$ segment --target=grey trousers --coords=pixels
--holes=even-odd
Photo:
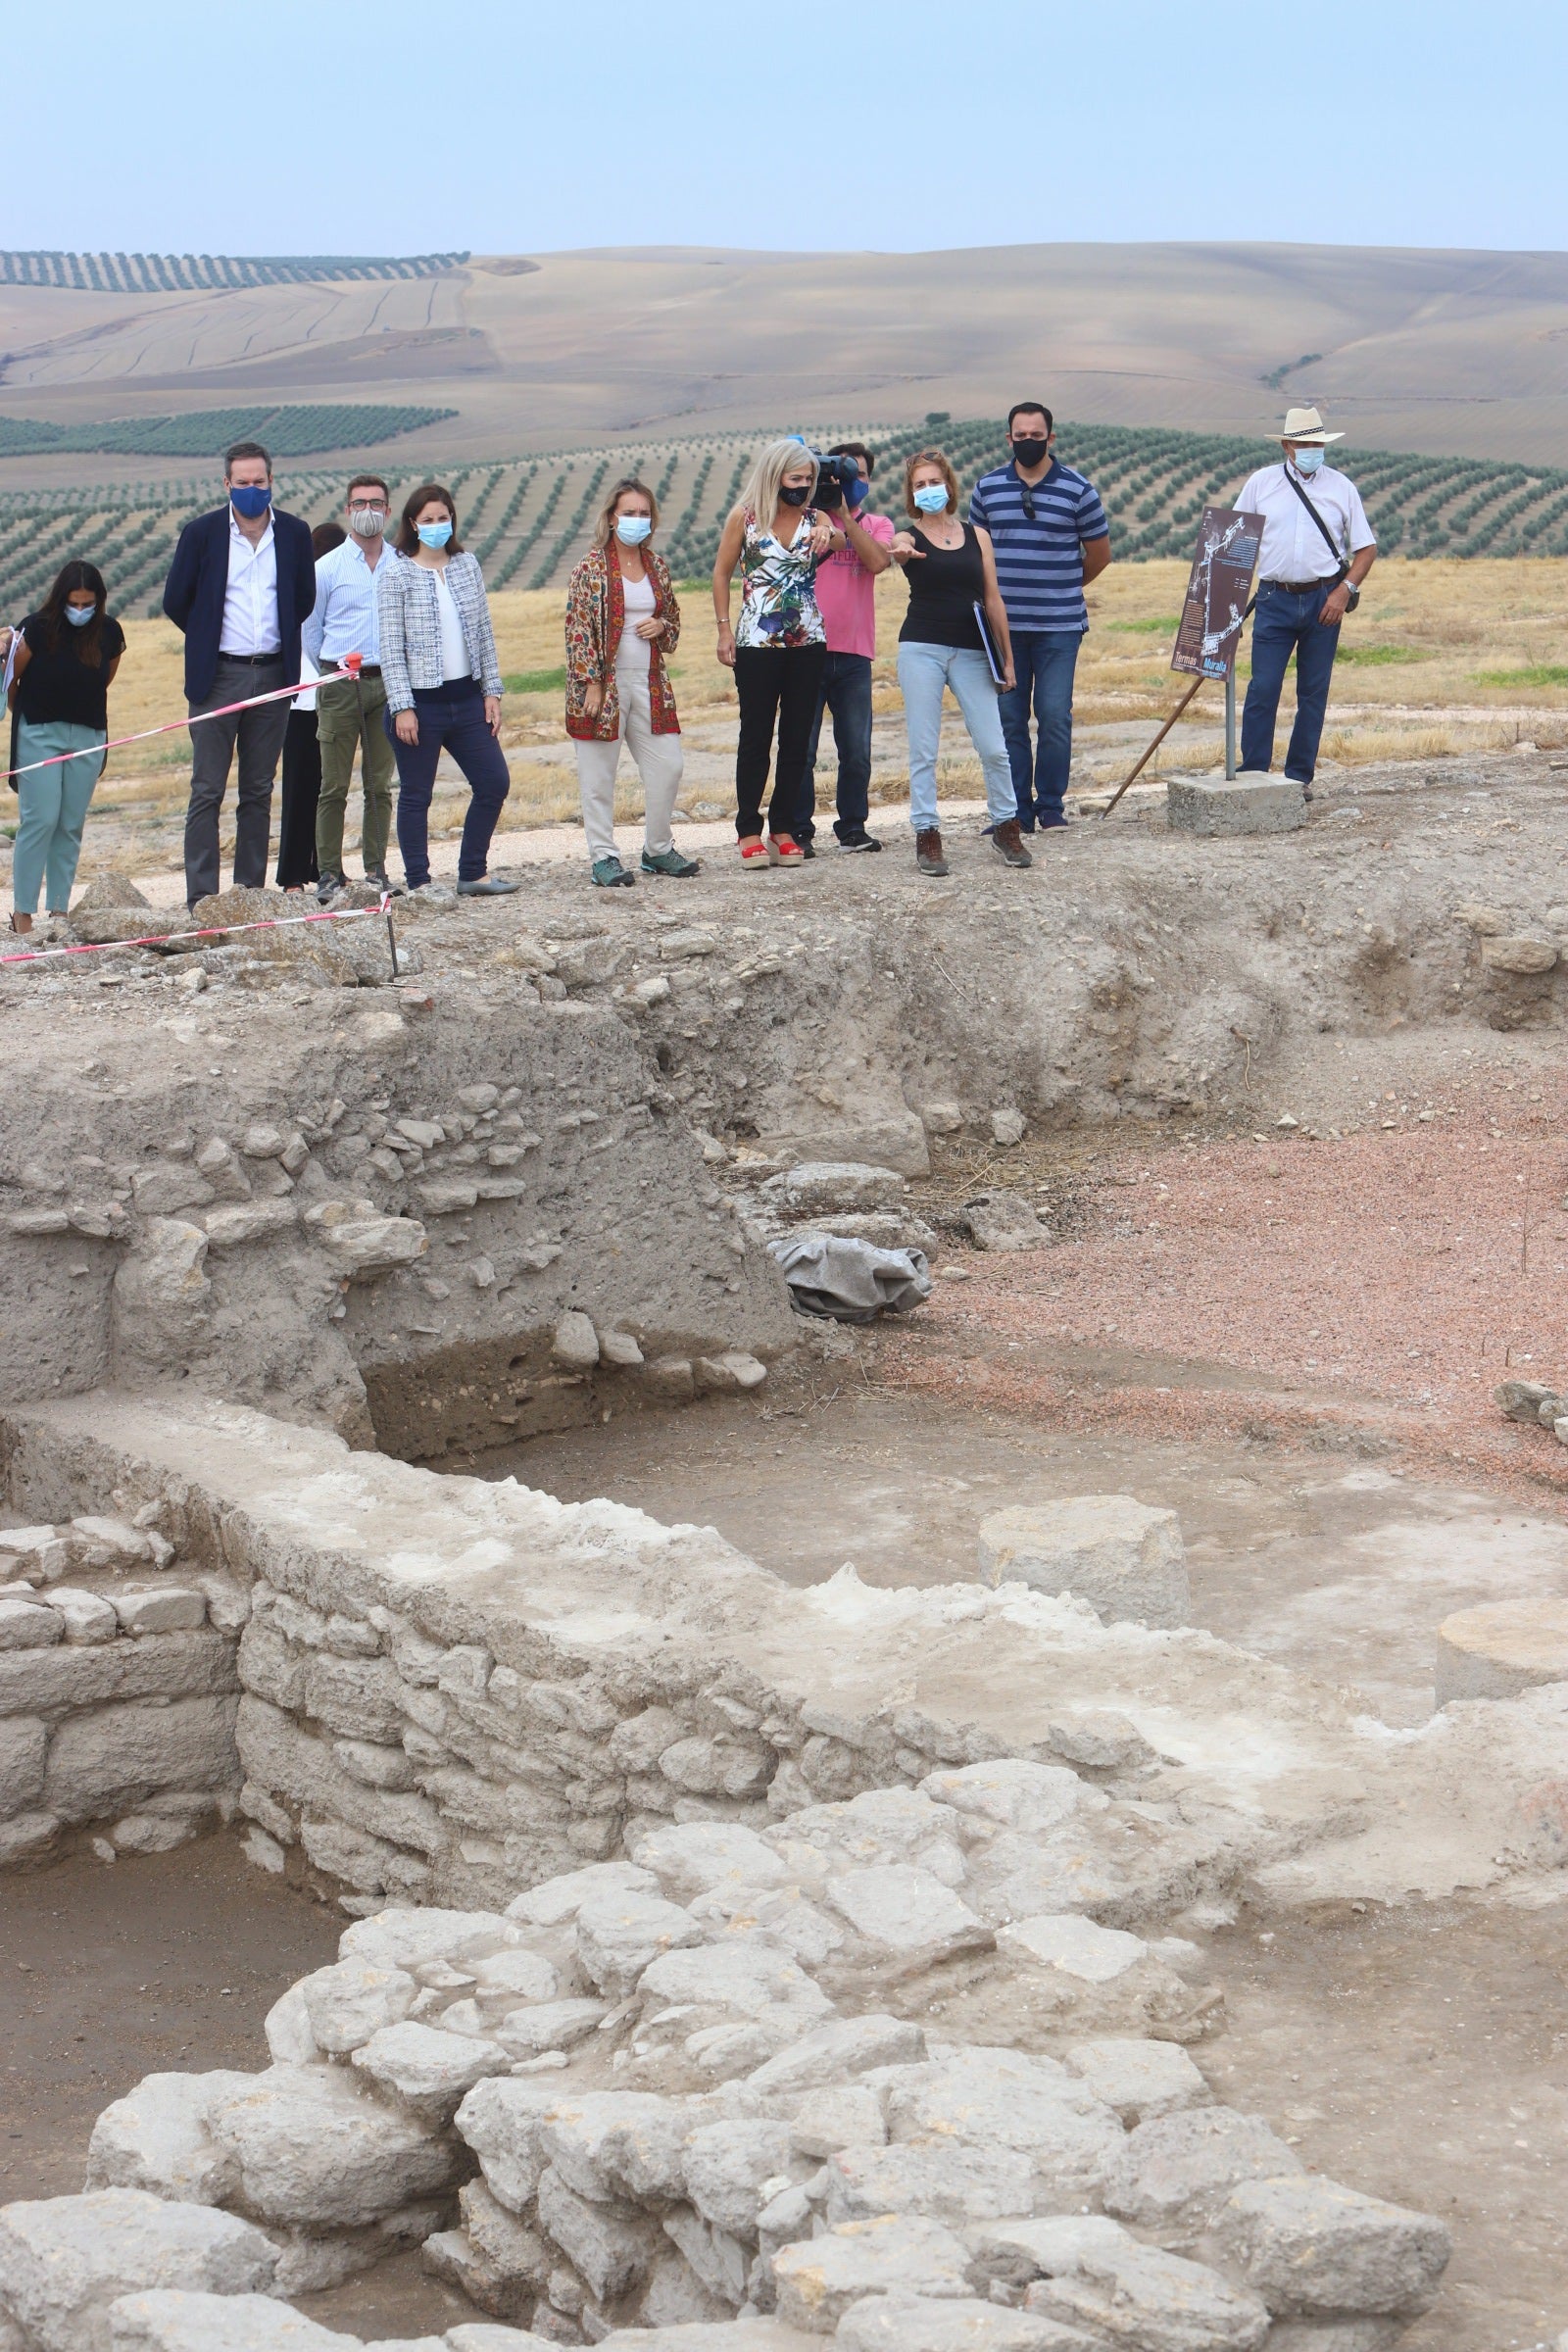
[[[208,720],[191,730],[193,752],[190,795],[183,838],[187,904],[219,891],[220,881],[219,818],[237,743],[238,772],[233,876],[235,887],[261,888],[266,886],[272,788],[291,706],[284,699],[256,710]],[[201,702],[188,705],[191,716],[289,683],[281,657],[264,665],[233,662],[220,656],[212,692]]]

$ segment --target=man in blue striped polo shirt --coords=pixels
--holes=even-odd
[[[1079,644],[1089,625],[1084,590],[1110,563],[1108,524],[1100,497],[1089,480],[1054,459],[1053,412],[1037,401],[1015,403],[1007,417],[1011,463],[979,478],[971,495],[970,521],[990,534],[1011,640],[1016,683],[1000,704],[1021,828],[1026,834],[1066,825],[1064,803],[1070,767],[1073,683]],[[1038,729],[1038,755],[1031,743],[1028,720],[1032,702]]]

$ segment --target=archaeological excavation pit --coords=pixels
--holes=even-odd
[[[1196,839],[1138,810],[1013,877],[961,849],[940,889],[889,858],[586,910],[570,875],[535,866],[507,905],[401,913],[401,977],[306,942],[140,951],[0,984],[7,1020],[0,1620],[0,1958],[9,1993],[0,2285],[3,2352],[437,2352],[612,2341],[623,2352],[1483,2352],[1553,2342],[1568,2319],[1563,2223],[1562,1867],[1568,1856],[1568,1458],[1553,1432],[1565,1275],[1554,777],[1512,758],[1450,786],[1375,771],[1284,836]],[[930,1258],[930,1298],[861,1327],[796,1315],[768,1243],[822,1231]]]

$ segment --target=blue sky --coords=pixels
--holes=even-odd
[[[532,251],[612,244],[906,250],[1053,240],[1197,239],[1554,249],[1568,244],[1568,180],[1560,170],[1568,10],[1497,0],[1482,11],[1447,0],[1366,0],[1359,8],[1230,0],[1093,0],[937,7],[928,0],[810,0],[789,12],[694,0],[569,6],[565,0],[149,0],[126,10],[16,11],[6,29],[5,240],[10,246],[240,253]]]

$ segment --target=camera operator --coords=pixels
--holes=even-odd
[[[816,596],[824,626],[827,655],[808,754],[802,815],[797,834],[809,857],[815,805],[814,772],[824,712],[831,711],[838,762],[834,831],[842,851],[876,852],[883,846],[867,830],[872,730],[872,673],[876,626],[874,579],[890,565],[895,527],[891,518],[868,512],[868,488],[876,461],[864,443],[836,444],[824,460],[816,490],[816,505],[842,531],[845,543],[825,559],[816,572]]]

